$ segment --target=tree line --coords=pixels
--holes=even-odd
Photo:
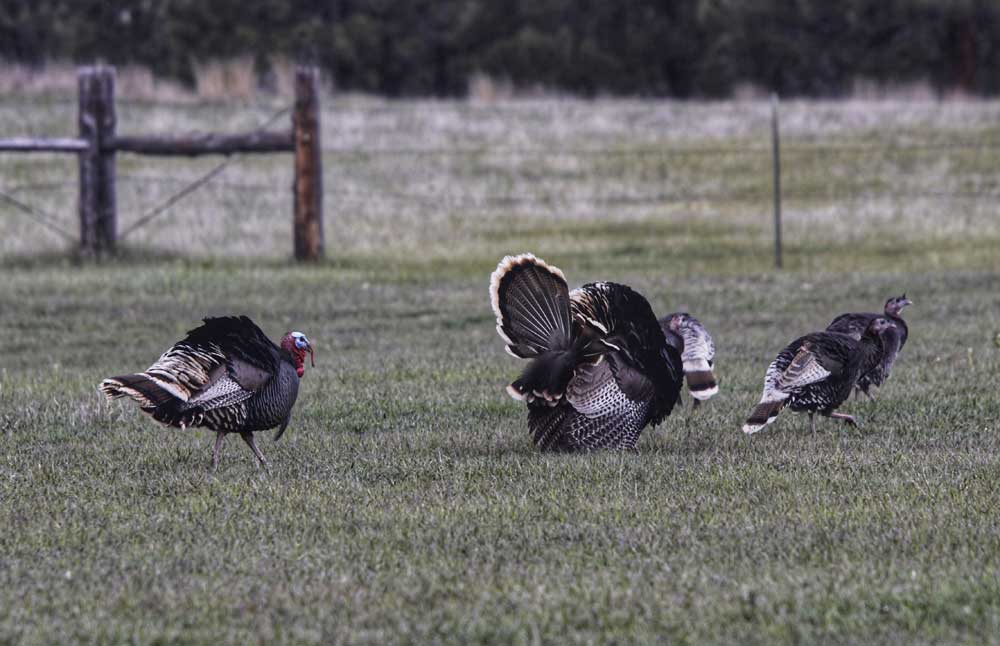
[[[522,86],[536,86],[586,95],[605,94],[687,97],[727,97],[740,83],[751,83],[786,96],[839,96],[848,93],[857,79],[891,82],[927,81],[940,92],[959,90],[989,95],[1000,92],[1000,3],[988,0],[672,0],[41,0],[0,0],[0,59],[38,64],[54,60],[145,64],[158,75],[192,82],[194,62],[252,55],[262,76],[276,55],[319,64],[339,88],[395,96],[464,94],[471,75],[483,74]]]

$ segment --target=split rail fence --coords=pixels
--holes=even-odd
[[[78,138],[0,138],[0,153],[64,153],[77,155],[79,162],[79,194],[78,203],[80,230],[79,246],[82,254],[92,256],[114,253],[119,238],[116,191],[116,154],[121,153],[157,156],[187,156],[280,153],[294,153],[293,214],[294,257],[302,261],[319,260],[324,254],[322,202],[322,153],[320,133],[319,72],[315,67],[298,67],[295,74],[295,98],[290,131],[267,131],[268,123],[254,131],[242,133],[173,136],[118,135],[116,131],[115,69],[108,66],[91,66],[78,70]],[[221,165],[201,179],[186,187],[165,204],[132,226],[140,225],[207,181],[221,170]]]

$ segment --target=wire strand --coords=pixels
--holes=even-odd
[[[239,158],[238,153],[226,157],[223,161],[195,180],[186,185],[179,191],[158,205],[148,210],[133,223],[119,234],[119,238],[123,239],[135,231],[169,210],[174,205],[209,182],[221,173],[235,160]],[[286,106],[276,112],[251,132],[255,134],[262,132],[284,115],[291,111],[292,106]]]
[[[71,242],[75,242],[76,238],[70,233],[56,224],[56,218],[42,211],[23,202],[4,191],[0,189],[0,200],[14,207],[29,216],[34,222],[47,228]]]

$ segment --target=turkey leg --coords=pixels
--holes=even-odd
[[[268,463],[261,452],[256,445],[254,439],[252,432],[242,432],[241,437],[248,445],[254,453],[256,457],[264,468],[268,468]]]
[[[212,458],[212,469],[214,470],[217,468],[218,464],[220,450],[224,439],[225,434],[223,432],[219,431],[216,438]]]

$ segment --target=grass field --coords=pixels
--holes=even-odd
[[[271,643],[667,642],[684,643],[998,643],[1000,639],[1000,428],[1000,225],[993,197],[999,156],[991,145],[949,149],[939,143],[997,141],[1000,104],[793,104],[786,107],[786,271],[771,271],[766,105],[553,101],[494,106],[342,100],[324,113],[329,262],[307,267],[290,266],[290,161],[281,157],[238,160],[222,179],[128,241],[122,260],[78,265],[54,237],[9,210],[0,216],[0,642]],[[488,275],[503,254],[531,250],[564,269],[571,283],[610,278],[639,288],[661,314],[684,307],[699,316],[717,337],[722,393],[694,415],[687,407],[645,434],[636,453],[540,456],[527,439],[524,409],[502,392],[521,366],[503,352],[487,299]],[[211,434],[160,429],[128,405],[104,403],[95,388],[102,377],[143,368],[205,314],[247,312],[274,337],[293,327],[315,340],[318,366],[307,372],[291,427],[280,443],[260,442],[273,467],[265,476],[238,438],[228,440],[218,472],[209,472]],[[784,343],[847,310],[871,309],[903,290],[910,298],[910,341],[877,403],[853,399],[843,408],[860,418],[859,431],[823,419],[812,436],[803,417],[787,414],[762,434],[746,438],[738,428],[759,394],[764,368]],[[73,166],[55,157],[2,156],[0,187],[45,185],[17,193],[73,228]],[[122,129],[252,127],[276,106],[136,106],[119,108]],[[213,163],[122,158],[118,167],[137,187],[121,196],[123,224]],[[0,101],[0,135],[71,133],[72,105]],[[659,156],[643,152],[655,145],[703,151]],[[818,143],[842,148],[838,153],[809,151]]]

